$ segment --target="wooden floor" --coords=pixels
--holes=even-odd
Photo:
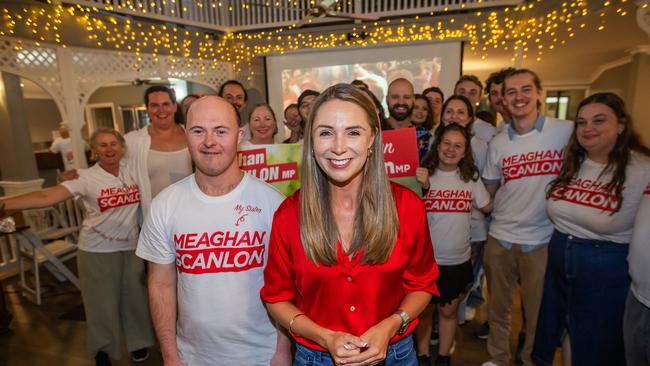
[[[67,283],[59,283],[50,274],[43,276],[47,287],[42,306],[38,306],[19,293],[17,277],[2,280],[3,287],[7,297],[10,311],[14,316],[11,326],[11,333],[7,335],[0,335],[0,366],[24,366],[28,365],[65,366],[94,365],[94,361],[87,356],[85,348],[86,326],[84,321],[78,320],[82,303],[80,295],[74,286]],[[485,318],[484,307],[479,310],[475,320],[459,327],[456,339],[456,350],[452,357],[453,366],[479,365],[488,359],[485,341],[476,339],[472,336],[473,332]],[[516,337],[521,321],[518,303],[513,308],[514,332],[510,340],[513,351],[516,345]],[[162,365],[162,358],[156,349],[149,360],[139,365]],[[121,361],[113,361],[113,365],[133,365],[125,350]],[[561,365],[556,356],[556,365]],[[431,354],[435,354],[434,348]]]

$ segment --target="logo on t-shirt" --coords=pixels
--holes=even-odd
[[[101,212],[114,208],[132,204],[136,204],[140,202],[140,195],[138,187],[135,183],[129,186],[119,187],[114,187],[101,189],[100,196],[97,200],[98,205]]]
[[[430,189],[425,196],[425,208],[427,212],[457,212],[468,213],[471,211],[473,198],[472,192],[468,190],[456,190],[450,189],[440,190]]]
[[[175,233],[173,236],[176,247],[176,261],[177,267],[180,272],[196,274],[228,272],[239,272],[256,268],[263,267],[265,250],[264,240],[266,231],[216,231],[214,232],[192,233]]]
[[[557,175],[562,167],[563,157],[563,150],[543,150],[507,156],[502,159],[502,169],[504,180],[504,184],[509,181],[527,177],[546,175]]]
[[[610,212],[615,212],[620,203],[614,192],[615,188],[610,190],[611,185],[607,183],[587,179],[573,178],[566,187],[558,189],[551,193],[551,197],[555,199]]]

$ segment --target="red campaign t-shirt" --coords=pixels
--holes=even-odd
[[[359,336],[397,310],[407,292],[425,291],[438,296],[436,284],[438,268],[434,258],[423,201],[411,191],[395,183],[391,183],[392,191],[396,202],[400,228],[393,252],[385,263],[377,265],[361,264],[361,254],[349,259],[338,243],[337,248],[338,263],[332,266],[316,265],[306,257],[300,237],[299,224],[299,191],[285,200],[275,213],[269,244],[269,258],[264,273],[265,284],[261,291],[262,300],[268,303],[289,301],[293,303],[313,321],[321,326],[334,331],[342,331]],[[297,342],[312,349],[327,351],[311,340],[294,335]],[[391,344],[402,339],[412,332],[418,323],[414,320],[403,335],[396,335],[390,340]]]

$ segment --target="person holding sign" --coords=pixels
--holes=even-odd
[[[66,181],[54,187],[6,199],[0,201],[0,216],[7,210],[18,210],[48,207],[75,196],[82,199],[87,212],[80,234],[77,262],[88,329],[87,345],[89,354],[96,359],[96,365],[111,365],[109,357],[119,360],[121,351],[120,334],[124,333],[128,349],[132,354],[132,359],[137,362],[144,361],[149,355],[147,348],[154,344],[154,337],[148,310],[147,291],[144,285],[144,262],[134,255],[139,233],[137,218],[140,201],[140,192],[132,173],[123,157],[126,150],[126,141],[116,130],[97,128],[90,138],[91,147],[99,162],[90,168],[79,170],[79,179]]]
[[[476,208],[487,214],[491,211],[492,206],[490,196],[480,179],[479,171],[474,162],[468,129],[456,123],[449,123],[443,119],[444,125],[439,128],[432,149],[425,157],[422,164],[416,171],[418,181],[426,191],[424,199],[436,261],[439,265],[440,273],[438,284],[440,296],[432,302],[439,304],[439,332],[440,342],[438,355],[435,366],[450,365],[450,353],[458,320],[457,313],[462,294],[473,279],[470,242],[471,210]],[[427,308],[423,313],[418,330],[418,353],[428,366],[429,336],[431,332],[433,308]]]
[[[423,201],[413,191],[388,181],[385,171],[378,117],[371,100],[359,89],[347,84],[337,84],[327,89],[316,99],[305,129],[302,180],[302,189],[285,200],[275,213],[270,239],[269,258],[261,295],[271,314],[281,326],[287,328],[297,343],[294,365],[375,365],[385,360],[387,366],[400,365],[417,366],[411,335],[417,323],[416,318],[438,291],[435,284],[438,271],[433,254]]]

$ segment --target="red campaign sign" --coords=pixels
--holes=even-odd
[[[384,148],[384,157],[386,169],[389,178],[414,177],[416,168],[419,166],[419,159],[417,145],[416,133],[415,128],[404,128],[396,130],[382,131],[382,137]]]

